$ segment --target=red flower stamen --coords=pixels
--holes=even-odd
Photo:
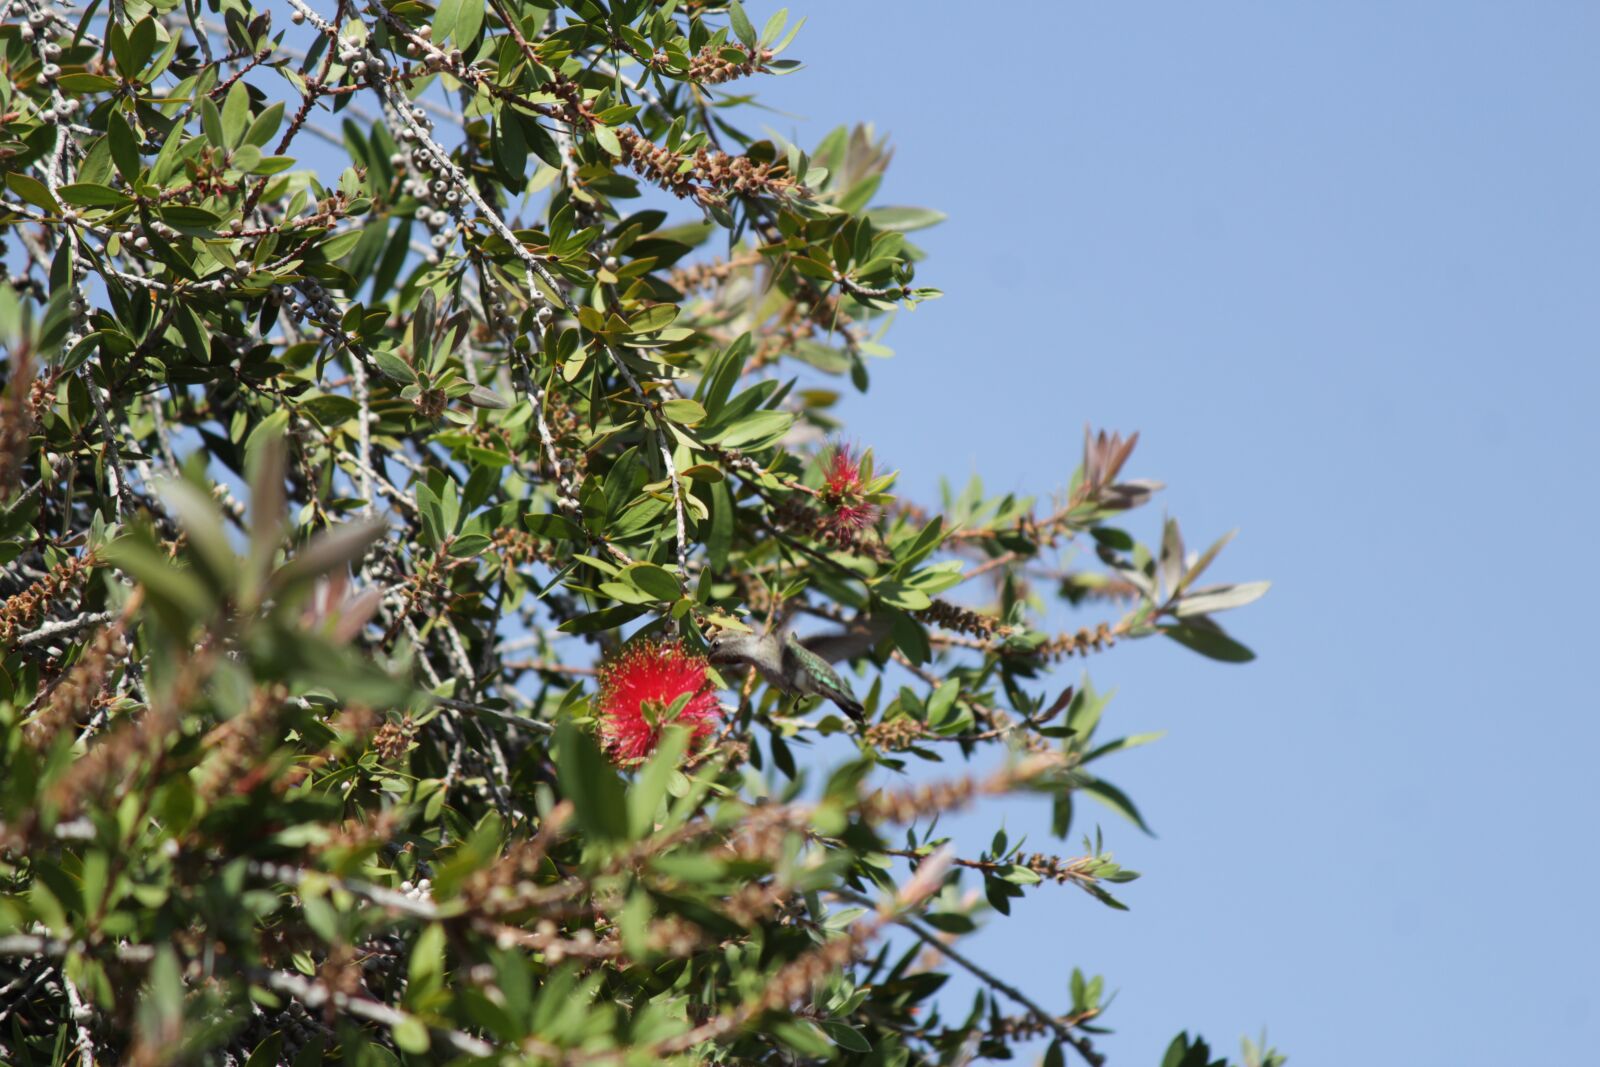
[[[850,446],[846,444],[837,444],[824,462],[824,483],[826,492],[839,497],[854,495],[862,490],[860,459],[854,455]]]
[[[632,643],[599,670],[600,690],[595,703],[603,748],[618,766],[633,766],[645,760],[656,750],[665,729],[674,722],[691,728],[696,741],[713,731],[718,703],[704,658],[687,652],[679,643],[644,640]],[[669,720],[668,712],[680,698],[688,696],[680,711]]]
[[[862,460],[848,444],[839,443],[833,446],[822,462],[824,480],[820,495],[823,512],[819,519],[819,525],[824,535],[842,544],[852,544],[857,534],[876,519],[877,509],[867,498],[862,477]]]
[[[869,525],[874,519],[876,510],[871,504],[838,504],[822,517],[822,526],[836,537],[848,539]]]

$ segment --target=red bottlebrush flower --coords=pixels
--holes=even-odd
[[[843,544],[853,543],[856,535],[874,521],[878,509],[866,497],[863,468],[866,464],[865,478],[870,478],[870,461],[864,456],[857,456],[849,444],[834,445],[824,459],[822,465],[824,481],[819,497],[823,510],[819,523],[824,535]]]
[[[871,504],[850,504],[840,503],[832,507],[822,517],[822,527],[837,539],[849,542],[858,533],[872,522],[877,511]]]
[[[825,492],[834,496],[843,497],[858,494],[862,488],[860,458],[854,455],[850,445],[841,443],[834,446],[823,463]]]
[[[633,766],[647,759],[655,750],[666,727],[675,722],[690,727],[696,741],[712,731],[718,703],[708,675],[707,660],[686,651],[680,643],[638,640],[601,667],[596,705],[602,746],[618,766]],[[687,698],[674,716],[671,711],[681,698]]]

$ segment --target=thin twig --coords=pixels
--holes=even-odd
[[[1095,1050],[1087,1037],[1075,1034],[1055,1016],[1048,1012],[1025,993],[956,950],[949,944],[910,915],[898,913],[889,920],[914,933],[922,941],[991,987],[1027,1009],[1043,1025],[1065,1044],[1070,1045],[1093,1067],[1101,1067],[1105,1062],[1104,1055]],[[857,904],[871,906],[876,903],[869,898],[847,890],[835,890],[836,895]]]
[[[94,1043],[85,1024],[93,1015],[93,1010],[85,1005],[74,983],[66,970],[62,968],[61,975],[62,982],[68,997],[70,1010],[74,1025],[76,1046],[79,1052],[81,1067],[94,1067]]]
[[[457,700],[452,698],[434,696],[434,701],[450,709],[489,716],[519,727],[524,727],[538,732],[553,733],[554,725],[543,720],[528,718],[480,704]]]
[[[72,619],[57,621],[43,624],[30,632],[19,637],[13,643],[15,647],[23,647],[39,643],[53,637],[75,633],[84,629],[108,622],[115,617],[114,613],[107,612],[82,614]]]
[[[293,997],[313,1011],[328,1003],[355,1016],[391,1027],[420,1022],[417,1017],[378,1001],[329,989],[327,985],[287,972],[254,970],[253,975],[269,988]],[[431,1027],[455,1051],[474,1057],[489,1058],[496,1054],[496,1046],[459,1030]]]

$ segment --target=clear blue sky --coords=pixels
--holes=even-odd
[[[1245,668],[1214,665],[1162,640],[1117,649],[1089,663],[1097,685],[1119,687],[1109,727],[1171,730],[1160,744],[1121,757],[1112,776],[1139,800],[1159,840],[1104,815],[1110,848],[1146,876],[1123,893],[1133,911],[1114,915],[1075,891],[1047,888],[966,946],[1056,1005],[1075,963],[1120,989],[1102,1045],[1116,1064],[1153,1064],[1178,1028],[1198,1029],[1229,1052],[1263,1024],[1297,1064],[1475,1065],[1591,1062],[1600,1016],[1600,928],[1594,911],[1600,736],[1589,666],[1596,632],[1582,562],[1595,540],[1600,257],[1600,7],[1589,3],[1387,2],[946,4],[801,0],[790,9],[809,18],[790,54],[809,68],[761,86],[773,129],[811,145],[834,123],[867,118],[895,136],[889,200],[942,208],[950,222],[919,237],[931,256],[918,277],[950,294],[896,323],[870,399],[845,405],[852,432],[904,472],[904,487],[931,497],[940,475],[979,472],[996,488],[1051,490],[1071,474],[1085,422],[1144,433],[1134,472],[1169,482],[1163,501],[1196,542],[1242,526],[1217,578],[1275,580],[1268,599],[1229,620],[1261,658]],[[1041,805],[1009,806],[1010,827],[1044,829]],[[1152,537],[1161,504],[1135,529]],[[750,4],[757,25],[778,4]]]

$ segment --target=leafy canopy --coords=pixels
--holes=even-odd
[[[1125,871],[1094,836],[1077,857],[1030,851],[1003,832],[976,854],[950,849],[937,817],[1006,791],[1041,792],[1064,839],[1084,795],[1145,826],[1100,762],[1153,736],[1100,737],[1105,695],[1050,679],[1060,661],[1159,634],[1223,662],[1251,658],[1213,619],[1260,596],[1265,584],[1202,585],[1223,541],[1194,556],[1170,519],[1149,548],[1119,525],[1160,486],[1124,476],[1137,437],[1087,434],[1081,465],[1049,503],[969,487],[934,506],[904,499],[870,449],[844,441],[832,410],[844,385],[866,392],[891,315],[939,295],[920,283],[915,233],[942,216],[877,199],[890,152],[869,127],[835,131],[810,149],[745,133],[751,84],[789,72],[797,22],[780,10],[759,30],[737,3],[555,0],[95,1],[5,0],[0,17],[0,217],[9,283],[0,289],[0,565],[0,1045],[11,1063],[512,1061],[551,1064],[834,1061],[894,1065],[1008,1057],[1019,1041],[1098,1065],[1104,982],[1077,972],[1009,978],[978,968],[954,942],[1025,894],[1072,884],[1114,908]],[[798,635],[803,649],[772,671],[706,652],[711,638],[745,632]],[[862,698],[860,726],[802,684],[790,661]],[[1210,1063],[1207,1045],[1180,1035],[1167,1067]],[[972,999],[940,994],[954,970],[970,971]],[[1095,621],[1064,633],[1047,623],[1070,607]],[[1282,1062],[1247,1043],[1246,1062]]]

